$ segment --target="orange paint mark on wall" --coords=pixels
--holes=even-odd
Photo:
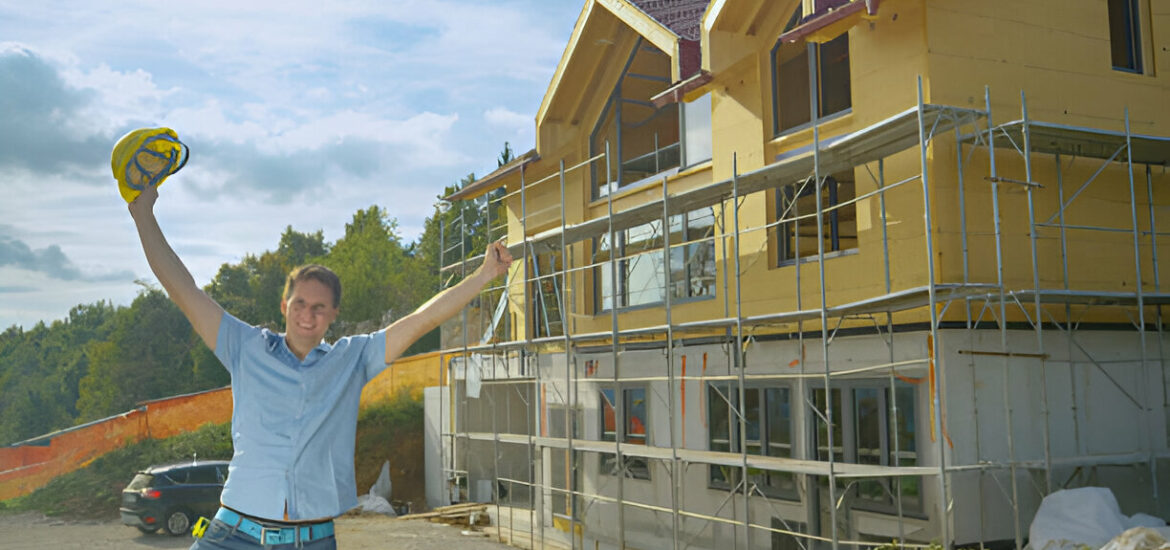
[[[546,396],[546,388],[545,384],[541,384],[540,405],[540,433],[542,437],[547,437],[548,433],[548,429],[547,418],[548,414]]]

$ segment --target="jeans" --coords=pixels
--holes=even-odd
[[[249,550],[253,549],[276,550],[290,550],[294,549],[313,550],[336,550],[336,538],[331,536],[309,542],[272,545],[262,545],[254,538],[236,530],[236,528],[217,519],[213,519],[208,526],[203,537],[195,541],[189,550]]]

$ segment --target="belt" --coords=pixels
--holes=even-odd
[[[264,525],[231,510],[220,507],[214,518],[237,528],[238,531],[250,536],[264,545],[291,544],[296,543],[298,539],[302,542],[309,542],[329,537],[334,535],[334,526],[332,520],[311,524],[282,527],[272,527]]]

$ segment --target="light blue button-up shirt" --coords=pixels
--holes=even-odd
[[[249,325],[225,312],[220,324],[215,353],[231,375],[233,398],[232,434],[234,451],[221,501],[224,505],[248,515],[282,521],[286,508],[290,521],[335,517],[357,505],[354,466],[356,427],[361,389],[385,367],[386,332],[344,337],[332,345],[322,343],[311,351],[302,362],[287,347],[284,335]]]

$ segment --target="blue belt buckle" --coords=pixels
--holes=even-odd
[[[295,530],[287,530],[280,528],[271,528],[262,526],[260,541],[262,545],[271,545],[295,543]],[[288,534],[293,535],[292,537],[285,537],[286,530]],[[291,538],[294,540],[286,540],[286,538]]]

